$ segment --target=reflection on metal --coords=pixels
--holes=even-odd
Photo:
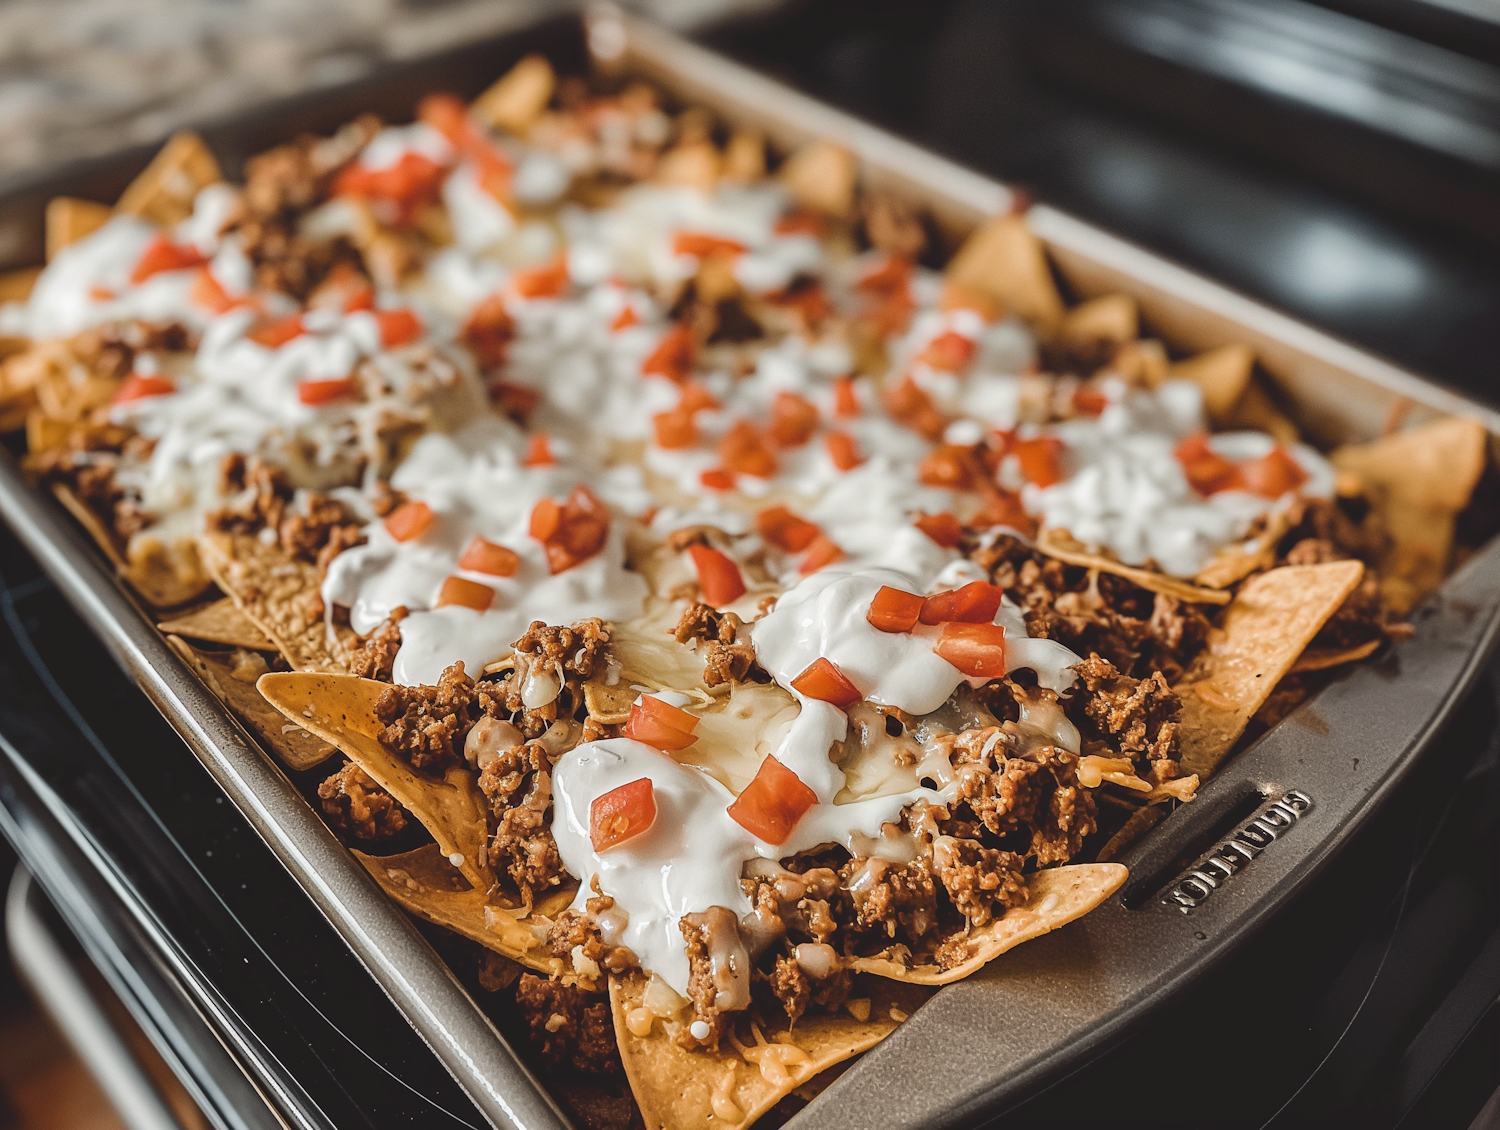
[[[1211,850],[1178,878],[1162,897],[1162,903],[1186,913],[1201,905],[1218,889],[1239,874],[1268,847],[1294,826],[1303,815],[1313,807],[1313,801],[1302,791],[1290,790],[1280,799],[1269,804],[1230,837]]]

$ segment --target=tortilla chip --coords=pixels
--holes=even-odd
[[[695,1130],[708,1125],[747,1127],[785,1097],[830,1067],[874,1046],[897,1029],[931,994],[919,988],[873,979],[858,979],[853,996],[869,1004],[866,1021],[857,1020],[847,1008],[836,1012],[807,1012],[789,1030],[780,1026],[762,1031],[758,1040],[747,1015],[739,1020],[733,1039],[722,1040],[718,1051],[685,1051],[675,1043],[676,1027],[686,1021],[652,1017],[648,1036],[637,1036],[630,1025],[632,1013],[640,1017],[648,978],[638,974],[627,978],[610,977],[610,994],[618,1046],[630,1084],[647,1130]],[[800,1051],[764,1052],[786,1045]]]
[[[1176,688],[1182,699],[1180,764],[1184,772],[1206,778],[1230,751],[1253,716],[1321,628],[1363,578],[1364,566],[1357,559],[1316,565],[1283,567],[1255,576],[1241,588],[1202,653]]]
[[[1300,432],[1294,422],[1277,407],[1266,388],[1253,376],[1243,395],[1223,421],[1223,428],[1229,429],[1262,431],[1270,435],[1281,445],[1291,445],[1300,441]]]
[[[29,267],[0,272],[0,303],[9,302],[23,302],[27,300],[42,269],[38,267]]]
[[[346,673],[355,635],[348,627],[330,628],[323,617],[318,572],[315,565],[292,558],[276,544],[266,544],[253,535],[213,532],[198,538],[199,553],[210,575],[252,622],[256,624],[296,671]]]
[[[117,211],[137,216],[163,226],[175,225],[191,215],[198,192],[205,187],[223,180],[222,172],[212,152],[198,134],[185,130],[174,134],[146,167],[127,187],[117,202]]]
[[[93,201],[68,197],[53,197],[47,204],[44,216],[44,237],[45,255],[48,262],[52,261],[61,250],[78,242],[104,225],[115,213],[109,206]]]
[[[733,131],[725,148],[722,175],[726,180],[747,183],[758,181],[765,176],[765,137],[759,130],[741,128]]]
[[[1359,478],[1390,544],[1381,561],[1382,591],[1388,605],[1400,614],[1408,611],[1422,596],[1438,587],[1446,575],[1452,554],[1456,514],[1466,508],[1487,463],[1488,436],[1480,422],[1453,416],[1367,443],[1339,448],[1330,457],[1338,471]]]
[[[1025,906],[1011,909],[987,926],[970,931],[967,942],[969,958],[947,970],[935,965],[909,967],[881,958],[857,958],[850,962],[850,968],[914,984],[934,986],[948,984],[970,976],[989,961],[1020,944],[1040,936],[1083,916],[1110,896],[1125,882],[1129,872],[1118,863],[1095,863],[1046,868],[1028,876],[1029,896]]]
[[[1249,386],[1255,360],[1253,349],[1243,344],[1229,344],[1196,355],[1173,364],[1167,373],[1170,378],[1194,381],[1201,390],[1205,412],[1210,422],[1221,428]]]
[[[169,543],[146,533],[131,539],[126,548],[126,563],[121,573],[134,590],[156,609],[174,608],[198,599],[214,583],[202,566],[194,539],[181,538]]]
[[[1064,305],[1052,276],[1044,247],[1019,215],[1012,214],[993,219],[974,231],[959,249],[946,268],[945,277],[950,284],[987,294],[1004,309],[1048,333],[1057,327],[1064,315]]]
[[[375,714],[376,702],[389,684],[349,676],[309,673],[267,673],[255,685],[270,704],[295,723],[338,748],[411,812],[430,831],[445,857],[462,856],[456,867],[473,886],[487,893],[495,883],[488,861],[487,805],[473,772],[466,767],[450,767],[442,778],[421,774],[385,748],[378,738],[383,725]]]
[[[777,175],[795,203],[804,208],[837,218],[847,218],[852,214],[858,174],[855,158],[848,150],[831,142],[820,140],[805,145],[786,159]]]
[[[274,651],[275,645],[235,604],[232,599],[225,597],[176,618],[158,623],[158,630],[194,639],[225,644],[249,650]]]
[[[657,183],[695,188],[704,192],[711,192],[718,181],[722,167],[720,152],[711,140],[701,139],[675,146],[662,155],[653,178]]]
[[[533,970],[575,983],[579,978],[545,948],[545,938],[556,916],[569,906],[577,889],[575,884],[551,893],[528,914],[522,908],[499,907],[489,901],[484,890],[471,887],[435,844],[429,844],[410,852],[388,857],[373,857],[357,850],[352,852],[387,894],[408,912],[478,943]]]
[[[1173,576],[1123,564],[1109,557],[1091,551],[1066,530],[1049,528],[1039,535],[1035,544],[1040,552],[1066,563],[1120,576],[1146,590],[1167,595],[1188,603],[1227,604],[1231,598],[1230,593],[1218,589],[1201,587]]]
[[[1270,568],[1275,564],[1276,547],[1291,525],[1291,509],[1284,507],[1267,514],[1264,528],[1258,537],[1237,545],[1225,546],[1215,553],[1194,578],[1194,583],[1210,588],[1228,588],[1256,571]]]
[[[291,722],[264,699],[256,688],[254,677],[266,669],[263,659],[257,667],[247,657],[250,653],[241,652],[237,657],[198,651],[179,636],[168,635],[168,642],[207,686],[264,745],[293,771],[305,771],[325,762],[335,751],[333,746]]]
[[[523,58],[472,102],[471,109],[479,118],[500,129],[523,136],[547,107],[556,85],[556,76],[551,64],[543,55],[533,54]]]
[[[1378,637],[1360,645],[1340,649],[1332,648],[1306,649],[1291,668],[1291,673],[1298,674],[1323,670],[1362,660],[1375,652],[1384,641]]]
[[[1136,339],[1139,321],[1137,304],[1133,298],[1124,294],[1111,294],[1088,300],[1071,309],[1064,315],[1058,332],[1063,346],[1077,353],[1089,353],[1102,341],[1121,346]]]

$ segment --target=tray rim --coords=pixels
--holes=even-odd
[[[184,665],[61,510],[29,486],[11,459],[0,460],[0,512],[125,670],[191,748],[481,1110],[497,1125],[530,1129],[568,1124],[567,1119],[404,916],[319,820],[276,763]],[[590,47],[611,43],[606,26],[617,24],[620,54],[594,52],[598,61],[667,72],[658,76],[668,87],[718,86],[730,98],[758,103],[767,117],[779,117],[785,134],[833,139],[853,150],[877,182],[923,186],[924,194],[943,193],[952,205],[948,223],[971,223],[1010,208],[1017,195],[1004,184],[805,95],[662,28],[612,9],[595,9],[582,18]],[[1493,436],[1500,433],[1500,412],[1436,384],[1158,255],[1058,210],[1038,204],[1027,216],[1048,247],[1083,253],[1162,292],[1236,321],[1421,406],[1480,419]],[[1482,665],[1500,624],[1493,621],[1450,690],[1454,699]],[[1363,798],[1366,813],[1399,784],[1399,771]],[[38,191],[45,179],[28,177],[25,191]],[[523,28],[484,39],[504,43]],[[1500,556],[1499,538],[1483,554]],[[1109,1026],[1111,1032],[1130,1021],[1123,1016]]]

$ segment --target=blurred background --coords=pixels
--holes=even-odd
[[[824,99],[925,144],[1423,374],[1500,404],[1500,0],[638,0],[630,6]],[[381,66],[501,32],[566,7],[541,0],[0,0],[0,195],[46,168],[161,138],[180,125],[211,121],[284,96],[373,74]],[[1321,1078],[1302,1111],[1311,1118],[1371,1084],[1369,1065],[1442,1059],[1396,1097],[1406,1126],[1500,1126],[1500,1104],[1487,1098],[1500,1080],[1500,970],[1494,877],[1483,863],[1468,894],[1420,919],[1389,913],[1386,887],[1312,890],[1288,928],[1267,938],[1244,985],[1289,975],[1312,999],[1303,1035],[1352,1009],[1379,1022]],[[118,1127],[126,1124],[16,979],[0,976],[0,1127]],[[1500,821],[1500,748],[1491,704],[1455,745],[1463,751],[1421,800],[1425,839],[1388,863],[1408,880],[1432,853],[1492,852]],[[34,905],[31,959],[90,978],[88,962],[48,906]],[[1230,978],[1206,988],[1202,1015],[1177,1012],[1141,1038],[1173,1042],[1187,1026],[1258,1006]],[[1347,926],[1351,965],[1307,960],[1308,938]],[[1432,1043],[1454,993],[1468,994],[1468,1040]],[[1481,973],[1451,991],[1422,978],[1443,963]],[[195,1126],[192,1102],[160,1079],[177,1125]],[[219,831],[250,856],[258,850],[252,833],[227,819]],[[12,580],[4,605],[48,597]],[[1030,1121],[1066,1126],[1042,1099]],[[1130,1087],[1130,1070],[1116,1065],[1112,1084]],[[110,1021],[144,1047],[126,1017]],[[1380,956],[1374,974],[1361,973],[1370,951]],[[38,901],[23,890],[12,908]],[[1388,850],[1373,832],[1365,848]]]

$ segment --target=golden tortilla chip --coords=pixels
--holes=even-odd
[[[68,197],[53,197],[47,204],[44,216],[44,234],[45,256],[49,263],[59,252],[86,237],[104,225],[115,213],[109,206],[93,201]]]
[[[657,1018],[643,1003],[649,979],[639,974],[626,978],[610,977],[610,993],[618,1045],[627,1076],[647,1130],[694,1130],[706,1126],[748,1126],[787,1096],[832,1066],[873,1047],[896,1029],[931,995],[923,989],[876,979],[858,979],[851,1002],[867,1018],[859,1021],[848,1006],[838,1012],[807,1012],[792,1026],[753,1030],[748,1015],[739,1019],[733,1038],[722,1040],[718,1051],[685,1051],[675,1043],[675,1033],[686,1020]]]
[[[653,179],[662,184],[692,187],[704,192],[712,191],[719,178],[722,167],[722,160],[717,148],[711,140],[699,139],[675,146],[664,154],[659,162]]]
[[[1297,674],[1323,670],[1359,661],[1374,653],[1384,641],[1378,637],[1357,646],[1339,649],[1332,648],[1306,649],[1290,669],[1292,673]]]
[[[855,158],[848,150],[831,142],[819,140],[807,144],[789,156],[778,171],[778,176],[795,203],[804,208],[837,218],[847,218],[852,214],[858,174]]]
[[[968,959],[946,970],[936,965],[906,967],[900,963],[880,958],[857,958],[850,962],[850,968],[914,984],[941,986],[968,977],[992,959],[1019,945],[1083,916],[1115,892],[1129,876],[1126,867],[1116,863],[1094,863],[1046,868],[1028,876],[1028,901],[1024,906],[1011,909],[988,925],[971,931],[967,937]]]
[[[1280,444],[1287,446],[1300,442],[1300,432],[1294,422],[1276,406],[1269,393],[1260,381],[1252,377],[1243,395],[1223,421],[1223,428],[1229,429],[1262,431],[1270,435]]]
[[[1035,543],[1038,551],[1066,563],[1120,576],[1146,590],[1167,595],[1188,603],[1227,604],[1231,598],[1230,593],[1218,589],[1201,587],[1173,576],[1123,564],[1109,557],[1090,551],[1086,545],[1074,538],[1067,530],[1051,529],[1041,532]]]
[[[1364,566],[1357,559],[1316,565],[1283,567],[1255,576],[1241,588],[1202,653],[1176,688],[1182,699],[1180,763],[1184,772],[1206,778],[1230,751],[1253,716],[1321,628],[1363,578]]]
[[[191,131],[180,131],[172,136],[147,166],[127,187],[117,202],[117,211],[137,216],[163,226],[175,225],[191,215],[198,192],[204,187],[224,180],[215,156],[199,135]]]
[[[230,598],[225,597],[178,617],[157,624],[159,630],[193,639],[226,644],[248,650],[275,651],[275,645]]]
[[[1119,347],[1136,339],[1139,325],[1138,308],[1134,298],[1124,294],[1111,294],[1088,300],[1072,308],[1064,316],[1058,331],[1062,344],[1074,352],[1085,353],[1092,351],[1100,342],[1107,342]]]
[[[483,890],[471,886],[443,854],[438,844],[429,844],[410,852],[388,857],[373,857],[357,850],[353,852],[385,892],[408,912],[474,941],[533,970],[571,982],[579,980],[577,974],[547,950],[544,940],[555,918],[570,905],[577,888],[575,884],[550,893],[528,913],[522,908],[496,906]]]
[[[356,636],[347,626],[331,628],[324,620],[317,567],[287,555],[277,544],[267,544],[252,535],[210,531],[198,539],[199,553],[209,573],[222,589],[298,671],[345,673]]]
[[[533,54],[523,58],[472,102],[471,109],[481,119],[500,129],[523,136],[547,107],[556,85],[556,76],[551,64],[543,55]]]
[[[1291,510],[1284,507],[1267,514],[1264,528],[1259,536],[1246,542],[1221,548],[1204,566],[1194,578],[1194,583],[1210,588],[1228,588],[1256,571],[1271,568],[1275,562],[1277,545],[1291,527]]]
[[[1249,386],[1255,360],[1253,349],[1243,344],[1229,344],[1196,355],[1173,364],[1168,371],[1169,378],[1189,380],[1197,384],[1201,390],[1205,412],[1210,422],[1221,428]]]
[[[241,651],[227,655],[198,651],[179,636],[168,635],[168,642],[196,674],[261,742],[293,771],[305,771],[325,762],[335,751],[333,746],[291,722],[264,699],[255,686],[256,679],[267,671],[265,661],[257,652]]]
[[[23,302],[27,300],[42,269],[38,267],[29,267],[0,272],[0,303],[9,302]]]
[[[987,294],[998,302],[1002,308],[1048,333],[1057,327],[1064,315],[1064,305],[1052,276],[1044,247],[1019,215],[1012,214],[993,219],[974,231],[959,249],[946,268],[945,277],[950,284]]]
[[[412,813],[431,833],[444,854],[474,887],[487,893],[495,883],[488,860],[487,804],[468,766],[450,767],[442,778],[421,774],[379,742],[382,725],[375,712],[376,703],[389,684],[349,676],[298,672],[264,674],[256,684],[261,694],[280,712],[305,729],[337,747]]]
[[[118,539],[102,518],[66,484],[54,484],[52,490],[55,497],[96,543],[119,574],[144,601],[159,610],[170,609],[198,598],[212,582],[199,568],[195,546],[188,540],[169,547],[155,538],[137,539],[127,556]]]
[[[765,137],[759,130],[740,128],[732,132],[725,149],[722,171],[724,179],[738,182],[749,183],[757,181],[765,176]]]

